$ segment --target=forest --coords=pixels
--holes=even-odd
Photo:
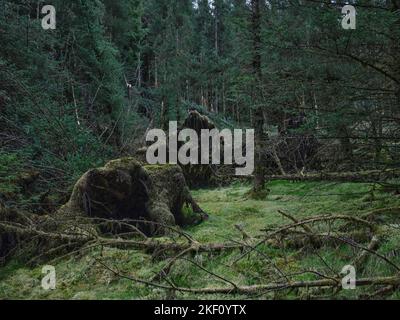
[[[0,0],[0,300],[400,300],[400,0],[50,0]],[[238,175],[238,164],[229,160],[229,139],[221,134],[186,163],[173,162],[172,147],[181,147],[185,139],[171,143],[170,124],[176,122],[178,135],[193,132],[198,140],[206,130],[216,132],[235,132],[234,138],[254,146],[235,150],[233,160],[254,157],[254,170],[250,174]],[[166,163],[149,163],[153,130],[165,131],[168,154]],[[254,132],[252,142],[241,133]],[[355,9],[350,19],[345,6]],[[217,152],[221,161],[212,161]]]

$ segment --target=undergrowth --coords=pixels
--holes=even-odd
[[[374,209],[400,206],[400,198],[382,191],[369,184],[349,183],[299,182],[273,181],[268,186],[271,191],[266,200],[260,201],[250,199],[246,196],[252,186],[238,183],[226,188],[193,191],[193,195],[200,205],[210,216],[208,221],[185,230],[195,239],[203,243],[227,242],[233,239],[241,239],[241,235],[235,225],[239,225],[247,234],[254,236],[262,234],[261,229],[287,224],[288,220],[278,213],[278,209],[284,211],[299,219],[310,216],[332,213],[347,214],[357,216]],[[206,299],[292,299],[307,298],[312,292],[294,290],[269,293],[263,293],[257,296],[196,295],[184,293],[175,293],[165,290],[146,286],[117,276],[96,262],[100,256],[102,261],[118,268],[121,273],[131,275],[143,279],[152,279],[167,262],[136,250],[103,249],[95,248],[76,256],[48,262],[56,267],[57,277],[57,290],[46,291],[41,288],[42,266],[31,268],[21,265],[16,258],[0,269],[0,298],[5,299]],[[349,264],[357,253],[355,248],[344,245],[336,248],[324,247],[316,251],[312,250],[276,249],[266,245],[259,248],[259,253],[250,255],[239,260],[240,252],[236,251],[225,252],[221,254],[198,254],[191,257],[195,262],[211,272],[240,285],[249,285],[267,283],[276,277],[276,267],[288,274],[299,274],[296,280],[316,280],[315,274],[301,272],[305,270],[321,270],[328,274],[338,274],[344,266]],[[226,283],[203,271],[187,259],[182,259],[175,263],[168,279],[177,286],[197,288],[204,287],[224,286]],[[379,249],[379,253],[390,258],[393,263],[400,264],[400,237],[397,231],[388,232],[384,236],[384,242]],[[370,257],[365,268],[359,276],[382,276],[393,274],[393,268],[374,257]],[[369,288],[361,287],[354,290],[342,290],[333,298],[342,299],[351,299],[361,297]],[[388,298],[399,299],[399,294],[395,293]],[[398,220],[392,223],[395,228]],[[268,259],[260,258],[260,254]]]

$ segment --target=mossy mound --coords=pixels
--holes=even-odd
[[[214,184],[215,173],[216,169],[215,166],[209,165],[192,165],[182,165],[183,172],[190,187],[208,187]],[[201,138],[200,140],[202,130],[210,130],[217,129],[215,125],[208,117],[201,114],[195,110],[190,110],[187,117],[184,122],[180,129],[180,130],[189,129],[195,130],[198,135],[199,139],[198,144],[201,145]],[[206,151],[211,154],[210,150],[199,150],[201,151],[199,155],[198,162],[201,163],[201,154]]]
[[[133,220],[138,221],[139,227],[145,232],[151,235],[167,233],[168,227],[177,225],[182,226],[187,224],[188,220],[183,213],[184,206],[190,206],[193,213],[190,221],[198,223],[207,217],[194,201],[188,188],[181,168],[176,165],[145,165],[133,158],[124,158],[110,162],[102,168],[93,169],[82,176],[75,186],[70,201],[58,211],[58,215],[69,216],[81,216],[114,220]]]

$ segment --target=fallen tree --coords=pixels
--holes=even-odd
[[[124,246],[149,249],[159,247],[157,243],[139,242],[131,238],[165,235],[171,233],[180,233],[175,227],[197,224],[208,218],[207,214],[200,208],[192,197],[188,188],[181,167],[174,165],[160,165],[154,166],[146,165],[133,158],[124,158],[109,162],[104,167],[90,170],[81,177],[75,186],[69,201],[54,214],[45,217],[0,205],[0,259],[5,260],[15,248],[22,247],[26,251],[25,256],[45,255],[51,252],[57,255],[56,248],[66,251],[94,242],[100,245],[113,245],[118,246],[118,240],[105,237],[117,234],[125,239],[130,238],[130,243],[125,242]],[[29,245],[22,246],[23,241],[28,241]]]
[[[373,170],[357,172],[327,172],[300,174],[272,175],[267,175],[269,181],[300,181],[308,182],[306,181],[315,182],[321,181],[332,182],[343,182],[366,183],[376,183],[386,185],[388,180],[398,178],[400,177],[400,170],[396,169],[388,169],[384,170]],[[255,177],[251,176],[236,177],[236,179],[247,180],[251,180]],[[393,188],[397,191],[397,184]]]
[[[347,182],[374,183],[400,177],[400,170],[396,169],[390,169],[388,170],[373,170],[358,172],[330,172],[312,173],[304,175],[276,175],[268,176],[269,180],[278,180],[301,181],[324,181]]]

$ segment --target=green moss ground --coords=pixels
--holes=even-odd
[[[330,183],[318,182],[312,183],[275,181],[269,184],[271,192],[267,200],[258,201],[245,198],[251,186],[236,184],[226,188],[194,191],[193,195],[204,210],[211,214],[208,222],[185,230],[200,242],[223,242],[242,237],[234,226],[239,223],[250,235],[260,234],[262,228],[289,223],[276,211],[283,210],[292,214],[298,218],[327,213],[343,213],[356,215],[378,208],[400,206],[400,198],[383,192],[376,192],[371,196],[371,185],[350,183]],[[53,291],[44,291],[41,287],[41,266],[31,269],[23,266],[14,260],[0,270],[0,298],[7,299],[157,299],[176,298],[164,290],[151,288],[117,277],[95,261],[102,255],[103,262],[119,268],[123,272],[139,278],[150,279],[165,265],[165,261],[154,259],[149,255],[142,252],[129,250],[105,249],[102,254],[99,250],[93,250],[82,256],[65,259],[54,263],[57,273],[57,289]],[[207,269],[241,285],[249,285],[269,282],[274,274],[274,269],[265,259],[255,254],[234,263],[240,254],[236,251],[218,255],[200,254],[192,258]],[[300,257],[294,250],[279,250],[264,246],[259,249],[277,266],[289,274],[297,273],[305,269],[317,269],[328,273],[326,264],[339,273],[344,266],[350,263],[356,254],[351,248],[344,246],[337,249],[324,248],[316,252],[303,252]],[[226,284],[201,270],[188,261],[179,260],[169,278],[177,285],[190,287],[225,286]],[[305,292],[292,291],[266,294],[252,297],[211,295],[202,297],[178,293],[176,297],[180,299],[198,298],[202,299],[247,298],[263,299],[280,298],[286,299],[305,298]],[[385,235],[385,242],[381,247],[379,252],[390,257],[392,261],[400,265],[400,233],[391,228]],[[386,275],[393,274],[393,270],[376,258],[371,258],[363,275]],[[366,288],[360,288],[353,291],[342,291],[336,298],[355,298],[360,296]],[[297,280],[309,280],[316,279],[313,274],[299,275]],[[396,293],[389,298],[400,299],[400,294]]]

